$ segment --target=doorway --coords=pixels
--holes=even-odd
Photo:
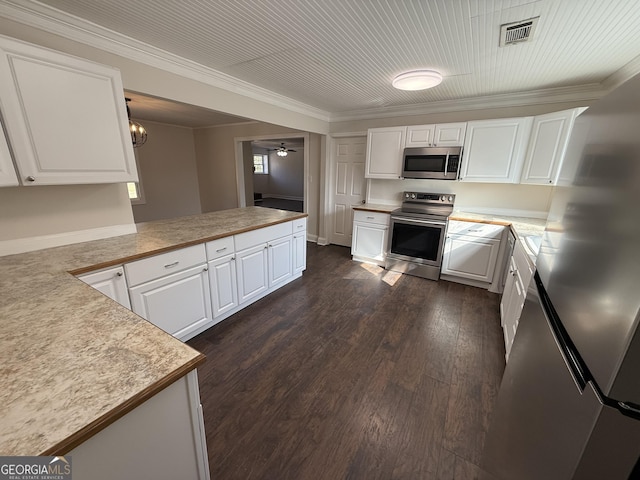
[[[292,211],[307,212],[308,191],[306,182],[308,167],[308,134],[280,135],[259,136],[248,138],[236,138],[236,165],[238,196],[238,202],[240,206],[249,206],[253,205]]]

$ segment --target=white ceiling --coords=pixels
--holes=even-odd
[[[198,0],[170,1],[166,0],[41,0],[44,4],[209,68],[323,111],[330,116],[345,116],[393,108],[465,100],[484,97],[526,94],[532,101],[558,91],[605,89],[640,70],[640,1],[636,0]],[[441,85],[427,91],[405,92],[393,89],[390,82],[397,73],[414,68],[432,68],[440,71],[445,77]],[[540,16],[533,39],[529,42],[502,48],[498,46],[500,24]],[[36,3],[29,0],[2,0],[27,7]]]

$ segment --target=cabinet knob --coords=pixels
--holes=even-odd
[[[204,267],[203,270],[205,272],[209,271],[208,270],[208,267]]]
[[[230,260],[235,261],[236,259],[236,257],[234,256],[230,258],[232,259]]]
[[[28,182],[35,182],[35,180],[36,180],[34,176],[27,176],[26,179]]]
[[[122,271],[118,271],[117,273],[116,271],[116,276],[121,277],[123,276],[123,272]]]

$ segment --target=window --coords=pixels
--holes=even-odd
[[[139,161],[138,157],[138,153],[136,149],[134,149],[134,153],[135,157],[138,176],[139,182],[127,182],[128,195],[132,205],[142,204],[146,203],[144,196],[144,191],[142,187],[142,179],[140,173]]]
[[[268,174],[268,155],[264,154],[254,154],[253,159],[254,173],[259,174]]]

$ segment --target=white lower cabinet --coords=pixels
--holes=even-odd
[[[382,265],[385,263],[390,219],[390,215],[385,213],[356,210],[354,213],[354,219],[352,241],[352,249],[351,253],[354,260],[362,261]]]
[[[487,286],[493,282],[496,264],[500,250],[501,240],[504,230],[504,226],[451,220],[449,223],[447,236],[445,243],[441,273],[445,279],[454,280],[458,278],[470,280],[470,284],[478,286]]]
[[[238,286],[239,305],[243,304],[267,291],[269,287],[267,271],[268,263],[267,244],[261,244],[236,253],[236,262]]]
[[[203,417],[197,380],[197,372],[193,370],[146,401],[69,452],[73,459],[73,479],[80,480],[143,479],[173,480],[177,479],[192,480],[209,480],[210,476]]]
[[[306,218],[270,226],[145,258],[118,267],[84,275],[79,278],[180,340],[186,341],[262,297],[301,276],[306,267]]]
[[[213,320],[211,305],[209,282],[206,263],[130,288],[130,294],[133,311],[182,341],[189,338],[189,334]]]
[[[239,305],[238,300],[238,291],[236,269],[236,255],[232,254],[213,260],[209,262],[209,280],[212,300],[213,318],[215,319],[228,312],[233,310]]]
[[[78,276],[80,280],[94,288],[126,308],[131,309],[128,289],[123,267],[119,266]]]
[[[508,274],[505,284],[500,306],[501,318],[501,323],[503,328],[505,345],[505,355],[508,360],[512,344],[515,336],[526,297],[526,291],[533,275],[533,269],[527,258],[527,255],[520,243],[516,242],[513,253],[509,261]]]
[[[284,283],[293,276],[293,236],[289,236],[268,242],[268,284],[269,288]]]

